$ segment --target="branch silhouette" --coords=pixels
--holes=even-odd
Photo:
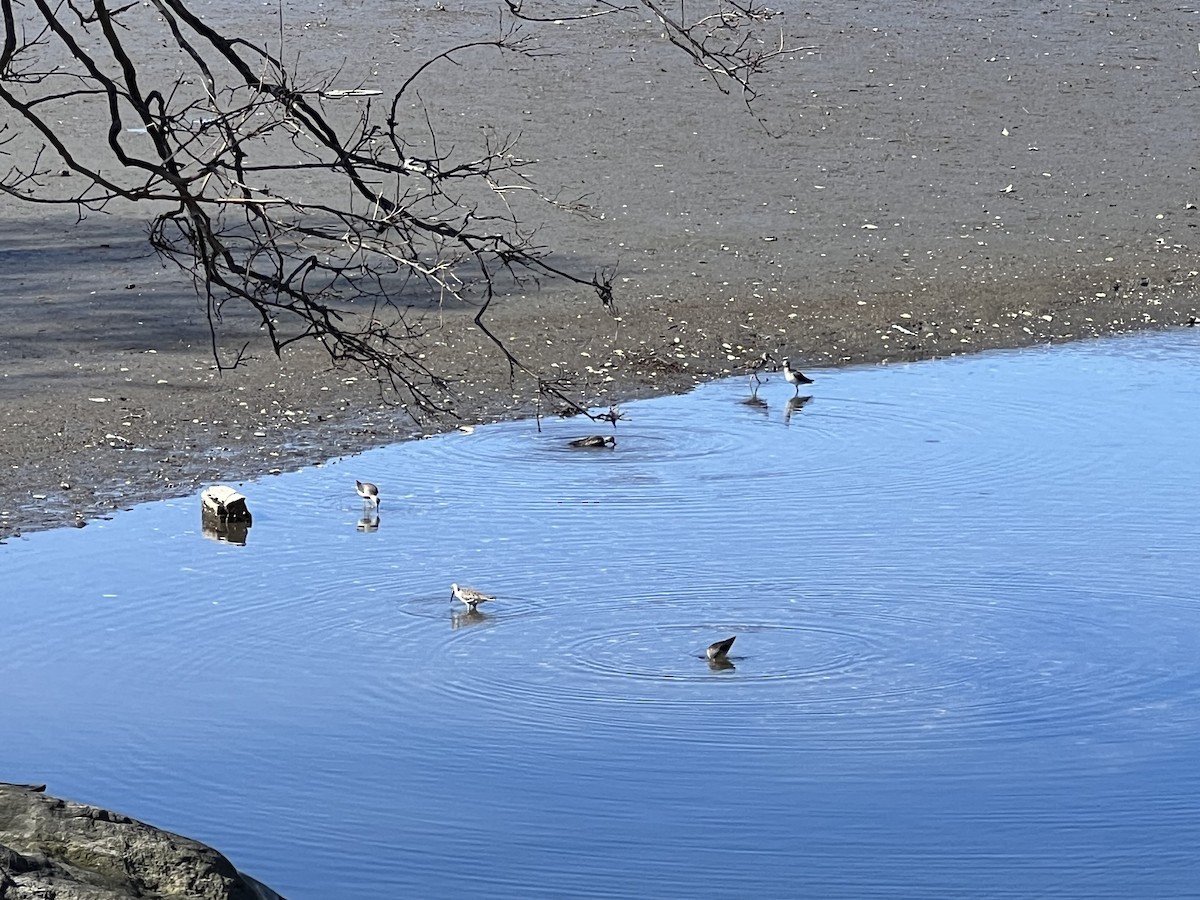
[[[277,356],[296,343],[319,341],[335,364],[358,366],[395,391],[414,414],[448,411],[448,373],[431,370],[420,350],[429,326],[408,311],[415,297],[427,306],[456,302],[476,308],[475,323],[507,358],[512,379],[525,375],[572,412],[584,412],[568,381],[540,377],[487,327],[487,309],[502,290],[550,279],[588,289],[611,315],[617,315],[612,271],[582,272],[573,264],[552,261],[552,248],[539,244],[524,201],[532,197],[553,213],[588,214],[584,199],[565,200],[539,190],[526,172],[534,163],[516,154],[517,139],[489,130],[476,148],[440,147],[437,117],[421,99],[418,87],[432,72],[482,52],[536,59],[542,52],[525,28],[562,17],[532,12],[516,0],[502,0],[494,34],[429,53],[392,91],[335,86],[337,74],[308,80],[278,52],[218,30],[182,0],[111,4],[102,0],[0,0],[5,31],[0,51],[0,101],[17,115],[0,130],[0,142],[21,133],[41,143],[32,160],[10,168],[0,179],[0,191],[27,203],[74,206],[80,218],[129,202],[147,210],[149,242],[157,252],[189,273],[206,306],[213,355],[220,368],[234,368],[246,360],[246,347],[222,350],[219,337],[224,305],[235,301],[252,307]],[[578,20],[650,11],[659,19],[667,39],[698,63],[723,92],[735,88],[753,102],[752,78],[783,50],[769,48],[756,30],[775,15],[769,9],[720,0],[709,14],[689,19],[686,1],[669,14],[653,0],[621,5],[604,3]],[[69,104],[81,104],[103,124],[104,144],[81,144],[58,115]],[[161,44],[181,60],[171,79],[153,81],[144,36],[146,28],[158,28]],[[69,191],[53,175],[74,174]],[[521,196],[523,215],[510,201]],[[325,189],[305,189],[316,179]]]

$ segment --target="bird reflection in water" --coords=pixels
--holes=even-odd
[[[468,609],[464,611],[455,611],[451,613],[451,626],[452,630],[483,624],[490,620],[491,616],[476,609]]]
[[[805,395],[792,397],[787,401],[784,418],[785,424],[789,424],[793,415],[803,409],[805,405],[813,399],[812,395]]]
[[[749,396],[740,401],[742,404],[765,413],[768,413],[768,405],[767,401],[759,397],[757,393],[759,383],[756,379],[752,379],[751,384],[751,392]]]
[[[380,517],[376,512],[369,514],[364,514],[358,521],[356,525],[357,530],[361,532],[368,533],[374,532],[378,530],[380,523]]]
[[[749,379],[750,395],[740,401],[744,405],[756,409],[765,413],[768,412],[768,402],[758,396],[758,388],[764,383],[764,379],[760,376],[760,372],[774,364],[774,359],[769,352],[764,351],[759,358],[751,367],[749,371]]]

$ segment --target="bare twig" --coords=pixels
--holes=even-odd
[[[584,413],[571,382],[542,377],[517,357],[487,325],[486,316],[503,276],[518,286],[548,278],[594,291],[605,310],[616,317],[612,269],[587,274],[553,260],[514,206],[514,198],[531,197],[551,209],[588,215],[586,197],[566,198],[539,189],[527,173],[534,161],[517,155],[518,136],[488,131],[475,153],[441,145],[437,121],[420,97],[417,85],[439,66],[458,66],[475,53],[500,53],[534,60],[545,53],[524,29],[532,23],[654,13],[669,41],[689,56],[725,92],[736,89],[751,104],[754,77],[784,51],[782,40],[768,46],[755,31],[777,14],[756,4],[718,0],[714,10],[689,20],[687,0],[672,15],[656,0],[600,4],[589,11],[562,16],[535,15],[522,0],[505,0],[493,37],[459,42],[424,59],[390,93],[361,86],[335,86],[336,74],[308,83],[283,60],[283,30],[276,53],[219,30],[182,0],[113,4],[100,0],[0,0],[0,102],[14,114],[0,129],[0,141],[10,140],[16,130],[40,139],[42,150],[0,176],[0,191],[26,202],[73,205],[79,212],[104,211],[118,200],[154,208],[148,231],[152,247],[190,273],[207,310],[214,355],[220,368],[236,367],[247,359],[246,346],[223,354],[218,337],[225,303],[240,302],[255,310],[276,355],[300,341],[320,341],[335,364],[355,364],[397,391],[416,412],[447,411],[450,382],[425,362],[426,329],[405,310],[415,296],[476,307],[475,323],[508,359],[511,378],[533,378],[541,395]],[[103,122],[104,145],[84,152],[58,114],[65,103],[81,103]],[[174,46],[189,67],[165,82],[153,82],[141,55],[158,43]],[[82,177],[68,194],[49,177],[65,169]],[[316,193],[296,187],[319,177],[328,189]],[[146,43],[146,28],[160,28],[161,41]],[[345,117],[346,100],[357,103],[357,116]]]

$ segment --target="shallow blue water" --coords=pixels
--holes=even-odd
[[[1200,880],[1200,473],[1200,334],[1192,330],[916,364],[813,372],[812,401],[786,415],[792,389],[775,376],[748,406],[744,379],[626,406],[614,451],[568,451],[566,441],[599,428],[580,421],[505,424],[398,446],[241,487],[256,517],[244,547],[203,536],[197,498],[149,504],[87,527],[39,534],[0,547],[2,779],[49,782],[51,792],[113,808],[214,844],[248,872],[295,898],[430,896],[1194,897]],[[379,482],[384,497],[377,531],[360,531],[355,477]],[[474,618],[449,601],[451,580],[500,595]],[[710,670],[702,648],[734,633],[734,669]]]

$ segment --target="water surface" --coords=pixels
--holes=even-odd
[[[625,407],[615,450],[569,451],[566,441],[600,428],[577,420],[504,424],[388,448],[242,487],[256,516],[244,547],[204,537],[196,498],[148,504],[85,528],[41,533],[0,547],[2,779],[49,782],[52,792],[113,808],[214,844],[248,872],[295,898],[431,896],[1195,897],[1200,877],[1200,553],[1199,437],[1200,333],[1185,331],[909,365],[818,371],[803,405],[777,375],[749,399],[744,378]],[[473,617],[448,597],[452,580],[500,595]],[[384,497],[376,529],[364,517],[353,479],[377,481]],[[710,669],[703,647],[736,633],[732,668]]]

